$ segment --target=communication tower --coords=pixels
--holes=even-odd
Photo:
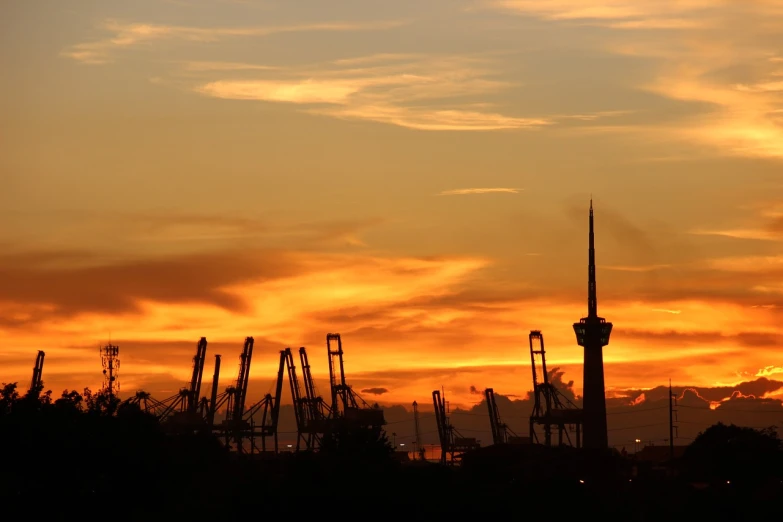
[[[118,375],[120,366],[119,353],[119,346],[108,344],[99,349],[103,370],[104,379],[103,390],[107,392],[109,397],[113,397],[120,389]]]

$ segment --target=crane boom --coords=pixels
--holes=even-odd
[[[43,367],[44,363],[45,351],[39,350],[37,354],[35,365],[33,369],[31,382],[30,389],[31,392],[36,393],[40,392],[43,385],[42,376]]]
[[[201,337],[197,345],[197,350],[193,360],[193,368],[191,381],[187,397],[187,411],[192,414],[196,413],[198,406],[202,381],[207,345],[207,341],[205,337]]]

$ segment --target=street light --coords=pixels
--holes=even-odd
[[[639,450],[639,445],[641,442],[642,441],[638,438],[636,438],[635,441],[635,452],[636,454]]]

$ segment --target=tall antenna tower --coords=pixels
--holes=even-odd
[[[120,366],[119,353],[119,346],[108,344],[99,349],[103,370],[104,379],[103,390],[107,392],[110,398],[113,398],[116,393],[120,390],[118,375]]]

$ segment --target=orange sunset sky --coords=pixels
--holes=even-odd
[[[591,195],[595,204],[599,313],[616,325],[604,356],[608,395],[665,385],[727,388],[762,377],[783,379],[783,95],[783,2],[775,0],[439,0],[353,1],[289,0],[30,0],[0,2],[0,339],[0,380],[27,388],[37,349],[45,349],[44,383],[52,390],[101,386],[98,346],[110,340],[121,347],[121,396],[143,389],[165,398],[187,382],[199,336],[209,340],[204,382],[211,381],[213,354],[223,355],[222,381],[234,380],[244,337],[255,337],[251,395],[266,392],[275,377],[279,349],[307,345],[316,379],[327,376],[326,333],[342,334],[348,381],[380,404],[429,404],[430,392],[443,386],[452,403],[469,407],[478,401],[470,386],[522,397],[531,387],[527,334],[532,328],[544,331],[549,367],[559,366],[581,394],[582,354],[570,325],[586,314],[588,208]],[[781,382],[760,393],[783,398]]]

